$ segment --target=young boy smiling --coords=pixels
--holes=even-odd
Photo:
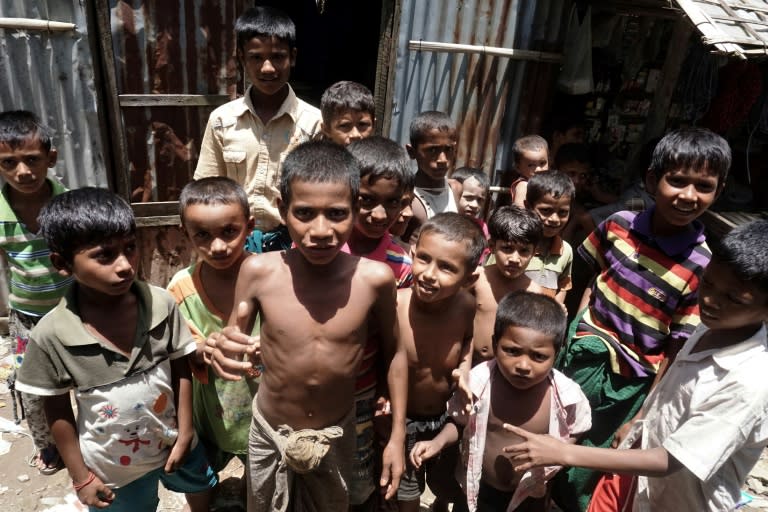
[[[213,367],[221,377],[238,379],[257,362],[265,366],[258,393],[254,399],[248,461],[248,511],[301,510],[346,510],[349,505],[348,481],[355,454],[355,400],[356,382],[368,331],[376,332],[387,373],[393,421],[390,439],[383,453],[383,471],[379,482],[388,499],[395,493],[404,467],[403,450],[407,380],[407,359],[397,340],[397,321],[395,311],[395,285],[390,269],[384,264],[341,252],[352,231],[358,207],[359,171],[356,161],[344,148],[330,142],[308,142],[298,147],[287,157],[281,182],[280,211],[296,248],[248,258],[243,262],[235,290],[236,311],[230,319],[230,326],[214,337]],[[249,336],[257,313],[261,320],[260,341]],[[250,362],[241,361],[247,353]]]

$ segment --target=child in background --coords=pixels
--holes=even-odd
[[[374,99],[369,89],[361,84],[350,81],[341,81],[332,85],[325,90],[321,98],[321,110],[322,120],[320,133],[324,139],[346,146],[353,142],[373,135],[375,123],[375,108]]]
[[[414,286],[398,291],[398,323],[400,327],[400,338],[408,354],[409,380],[406,432],[406,454],[419,441],[432,439],[443,427],[447,419],[446,403],[451,394],[455,381],[466,383],[469,375],[472,353],[473,322],[475,309],[473,296],[466,290],[478,279],[476,269],[485,245],[485,239],[477,225],[469,219],[456,213],[443,213],[435,216],[422,226],[413,254]],[[424,491],[425,477],[432,491],[441,502],[440,510],[447,510],[446,503],[461,498],[461,492],[454,483],[453,472],[457,458],[455,453],[444,458],[418,467],[408,464],[398,492],[399,511],[419,511],[419,497]]]
[[[158,479],[175,492],[185,492],[191,511],[208,511],[210,490],[216,483],[216,476],[206,461],[203,447],[197,441],[193,426],[189,355],[195,351],[194,341],[172,298],[165,290],[134,280],[139,257],[135,234],[136,227],[131,206],[108,190],[86,187],[58,195],[40,212],[40,228],[51,251],[51,261],[62,274],[75,277],[75,282],[58,305],[40,321],[31,334],[32,338],[16,384],[20,390],[43,395],[47,420],[73,482],[79,500],[92,511],[109,506],[113,510],[156,510],[158,503]],[[76,421],[68,392],[74,388],[78,414]]]
[[[560,468],[552,467],[517,473],[504,452],[520,440],[503,429],[504,425],[513,425],[569,442],[591,427],[591,419],[589,403],[577,384],[553,368],[555,357],[563,342],[567,324],[563,309],[552,298],[524,291],[507,294],[499,303],[494,325],[493,342],[494,358],[473,368],[468,382],[474,399],[474,414],[467,415],[463,407],[463,398],[457,390],[449,402],[449,420],[434,440],[418,442],[410,452],[410,462],[418,467],[461,439],[463,466],[456,472],[466,492],[467,503],[454,505],[454,512],[465,511],[547,510],[544,498],[547,482]]]
[[[537,214],[516,206],[506,206],[497,209],[492,215],[489,221],[490,244],[491,254],[488,262],[480,268],[480,274],[473,291],[476,301],[476,309],[474,325],[474,350],[473,365],[493,357],[492,345],[493,321],[496,316],[497,304],[505,295],[513,291],[526,290],[538,293],[544,293],[544,289],[525,274],[526,269],[543,235],[542,223]]]
[[[562,146],[555,161],[555,168],[569,176],[575,185],[575,195],[572,204],[570,221],[563,231],[561,236],[567,241],[575,246],[579,245],[596,227],[588,211],[593,201],[590,190],[592,186],[592,163],[589,148],[585,144],[569,143]]]
[[[26,111],[7,111],[0,114],[0,174],[5,181],[0,198],[0,246],[9,266],[9,296],[10,308],[8,322],[15,368],[20,367],[29,339],[29,332],[47,312],[54,308],[71,284],[73,277],[61,275],[50,261],[48,246],[39,231],[38,216],[42,208],[54,197],[64,192],[65,188],[56,180],[47,178],[48,169],[56,165],[57,151],[52,146],[52,135],[50,129],[43,125],[34,113]],[[63,466],[46,421],[41,397],[20,392],[23,408],[36,451],[32,463],[44,475],[53,474]],[[8,381],[11,389],[13,377]]]
[[[357,160],[360,170],[359,209],[352,233],[346,245],[348,253],[388,264],[393,273],[397,288],[409,288],[412,282],[411,261],[405,250],[393,241],[389,230],[409,201],[407,194],[413,190],[413,174],[409,168],[408,156],[403,148],[391,140],[378,135],[351,143],[347,149]],[[374,480],[374,442],[373,419],[377,398],[385,394],[385,390],[379,389],[378,374],[384,375],[379,354],[380,341],[376,332],[369,332],[361,365],[358,371],[356,398],[356,412],[357,452],[356,465],[350,486],[350,501],[352,505],[363,505],[368,501],[376,487]]]
[[[515,167],[513,172],[508,172],[502,175],[501,187],[509,187],[510,195],[508,200],[505,195],[500,195],[496,208],[512,204],[523,208],[526,194],[527,182],[533,174],[549,168],[548,160],[549,156],[547,140],[538,135],[530,135],[519,138],[515,141],[512,148],[513,158]]]
[[[406,240],[402,240],[413,216],[412,202],[414,198],[413,188],[411,191],[407,192],[403,195],[403,200],[406,204],[400,211],[396,220],[392,225],[389,230],[390,235],[393,237],[393,241],[407,252],[409,252],[411,248],[410,243]]]
[[[308,142],[298,147],[286,158],[282,177],[280,210],[295,246],[283,252],[250,256],[243,262],[235,290],[236,309],[226,329],[213,336],[213,367],[222,378],[238,379],[258,362],[265,367],[254,403],[248,455],[248,511],[301,510],[343,511],[349,506],[348,484],[355,455],[355,405],[356,383],[368,332],[376,332],[380,342],[381,360],[386,361],[393,424],[388,444],[383,452],[383,468],[379,483],[387,499],[395,495],[404,466],[403,450],[407,388],[407,357],[397,340],[396,293],[392,272],[385,264],[340,252],[352,232],[358,208],[359,170],[356,160],[340,146],[327,142]],[[258,314],[262,322],[259,341],[248,335]]]
[[[295,25],[289,17],[279,10],[271,7],[255,7],[245,11],[237,20],[235,26],[238,56],[250,84],[243,97],[220,106],[211,113],[200,147],[200,155],[194,175],[195,179],[213,176],[227,176],[239,182],[246,191],[256,227],[247,241],[247,248],[254,253],[290,248],[291,240],[281,220],[277,205],[282,162],[287,154],[300,143],[311,139],[320,131],[321,117],[318,109],[297,98],[288,81],[297,56]]]
[[[560,234],[568,222],[572,202],[575,196],[575,188],[572,181],[565,173],[555,170],[548,170],[536,174],[529,180],[525,204],[528,209],[536,213],[542,221],[543,235],[527,268],[526,275],[542,287],[545,293],[553,297],[560,303],[564,303],[567,291],[571,288],[571,273],[573,254],[570,244],[562,239]]]
[[[583,297],[581,311],[572,324],[569,342],[558,358],[557,367],[581,385],[593,408],[593,429],[579,441],[586,446],[608,447],[618,429],[637,413],[654,381],[662,377],[661,364],[665,357],[670,357],[683,345],[699,322],[699,311],[696,299],[701,275],[710,258],[710,252],[705,242],[704,226],[697,220],[709,207],[722,190],[731,162],[731,150],[723,138],[706,129],[690,128],[670,132],[656,145],[647,177],[649,191],[655,194],[656,206],[639,213],[624,211],[611,216],[593,232],[578,251],[596,275]],[[572,468],[556,477],[552,496],[565,510],[585,510],[600,474],[582,468]]]
[[[486,202],[489,195],[490,187],[490,181],[487,175],[482,170],[468,167],[462,167],[455,170],[449,181],[455,181],[461,185],[459,195],[457,199],[459,213],[472,219],[477,223],[487,238],[489,237],[487,225],[483,219],[485,211]]]
[[[410,143],[405,145],[410,158],[416,161],[417,169],[415,180],[414,199],[412,203],[413,218],[405,235],[407,241],[414,241],[420,226],[435,215],[444,212],[458,212],[456,197],[460,192],[459,185],[446,179],[454,169],[457,147],[457,132],[455,123],[447,114],[436,111],[427,111],[419,114],[410,124]]]
[[[740,489],[768,443],[768,388],[764,376],[768,361],[768,336],[765,323],[768,318],[768,222],[760,220],[736,228],[722,240],[711,243],[713,256],[703,275],[698,295],[702,323],[680,349],[674,362],[643,404],[644,417],[636,422],[617,450],[565,445],[550,438],[532,435],[519,429],[511,429],[527,441],[509,449],[519,470],[554,464],[587,467],[611,473],[601,480],[590,502],[589,510],[595,512],[629,510],[673,511],[688,510],[717,512],[735,509],[740,499]]]
[[[193,422],[214,471],[220,472],[234,456],[245,462],[250,424],[252,399],[258,386],[253,378],[235,382],[219,379],[209,365],[212,347],[206,346],[206,340],[211,334],[222,330],[234,310],[233,291],[241,264],[248,255],[244,248],[244,240],[252,230],[253,224],[245,192],[240,185],[227,177],[211,177],[191,182],[182,190],[179,202],[182,229],[189,239],[197,256],[196,263],[178,272],[167,287],[174,298],[196,341],[197,349],[192,357],[193,389]]]

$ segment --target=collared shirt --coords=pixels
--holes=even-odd
[[[457,478],[466,492],[468,506],[471,512],[476,510],[481,477],[489,414],[491,407],[491,377],[496,364],[496,360],[489,360],[473,368],[470,373],[470,388],[474,397],[473,413],[467,417],[462,411],[462,399],[456,391],[448,403],[448,416],[458,423],[466,423],[461,444],[462,458],[466,471],[466,480],[463,472],[457,471]],[[551,393],[549,435],[564,440],[585,432],[591,428],[591,409],[588,401],[578,385],[560,372],[553,369],[550,375]],[[507,510],[510,512],[536,491],[559,470],[561,466],[550,466],[526,471],[516,488]]]
[[[699,322],[697,295],[700,278],[712,255],[705,242],[704,227],[698,220],[692,223],[688,231],[673,236],[661,237],[653,234],[652,223],[655,207],[640,213],[625,211],[612,215],[591,234],[578,249],[579,253],[598,275],[592,290],[589,308],[585,313],[579,328],[599,335],[610,344],[607,348],[612,351],[612,370],[617,373],[646,377],[654,374],[664,354],[664,342],[669,338],[685,341]]]
[[[639,436],[642,440],[641,447],[647,449],[661,446],[685,467],[670,475],[658,478],[638,477],[638,485],[634,501],[634,511],[660,512],[684,510],[707,511],[732,511],[740,497],[740,489],[768,442],[768,382],[765,378],[765,370],[768,366],[768,338],[765,324],[750,338],[728,347],[691,353],[707,329],[702,324],[679,351],[675,361],[658,385],[653,389],[644,404],[645,418],[634,426],[621,448],[630,447]]]
[[[5,252],[10,270],[9,289],[9,301],[12,309],[34,317],[41,317],[54,307],[66,292],[74,278],[60,275],[50,260],[50,250],[41,234],[30,232],[13,210],[10,204],[8,194],[9,185],[5,184],[0,197],[0,248]],[[57,181],[48,178],[53,197],[65,192],[64,186]]]
[[[550,292],[553,297],[561,290],[571,290],[571,277],[573,254],[571,246],[558,235],[552,237],[550,245],[546,252],[536,251],[525,271],[526,276]]]
[[[187,355],[195,350],[195,343],[171,296],[163,290],[138,281],[132,288],[138,299],[138,318],[134,342],[130,357],[126,357],[88,331],[80,316],[77,301],[77,284],[73,285],[57,307],[44,317],[32,331],[24,363],[18,372],[16,386],[19,391],[44,396],[61,395],[74,388],[78,408],[77,427],[81,452],[87,465],[97,476],[108,484],[120,487],[164,465],[176,436],[177,422],[170,361]]]
[[[228,176],[242,185],[247,193],[251,212],[256,222],[255,227],[262,231],[269,231],[281,224],[277,204],[282,163],[289,152],[300,143],[310,140],[320,129],[321,116],[318,109],[297,98],[289,84],[288,95],[273,118],[265,125],[256,113],[251,98],[251,86],[246,91],[244,96],[219,107],[211,113],[201,144],[199,158],[194,175],[195,179],[213,176]]]

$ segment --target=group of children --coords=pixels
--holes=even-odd
[[[46,129],[29,113],[0,114],[0,170],[6,181],[0,203],[7,218],[1,243],[11,265],[12,315],[35,325],[31,335],[14,327],[20,350],[29,338],[15,388],[40,404],[29,425],[44,416],[79,499],[93,510],[151,510],[157,507],[157,482],[186,495],[190,511],[209,510],[217,472],[236,456],[246,464],[245,497],[248,511],[299,510],[417,510],[427,482],[436,496],[433,510],[546,510],[552,498],[564,510],[732,510],[738,500],[739,489],[767,441],[768,388],[758,376],[768,356],[768,221],[751,222],[707,246],[699,218],[721,192],[730,164],[730,148],[722,138],[701,128],[671,132],[656,146],[646,181],[656,205],[641,213],[620,212],[599,225],[577,249],[595,273],[569,330],[564,302],[571,285],[572,248],[562,239],[579,186],[562,170],[547,170],[548,150],[535,137],[520,144],[513,204],[496,207],[486,218],[490,180],[480,169],[454,169],[458,139],[454,122],[442,112],[423,112],[413,121],[408,145],[372,135],[375,119],[371,92],[352,82],[337,83],[324,93],[320,112],[297,99],[286,82],[296,56],[293,24],[270,9],[256,8],[237,20],[238,47],[252,83],[245,97],[212,113],[195,178],[179,196],[181,225],[197,255],[194,264],[174,275],[166,291],[137,280],[136,227],[130,205],[109,191],[88,187],[67,192],[45,173],[57,158]],[[74,391],[78,414],[73,413],[69,392]]]

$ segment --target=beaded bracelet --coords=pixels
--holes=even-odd
[[[88,476],[84,481],[78,484],[73,481],[73,486],[75,491],[78,492],[82,489],[88,485],[93,482],[96,477],[96,476],[93,472],[89,471]]]

